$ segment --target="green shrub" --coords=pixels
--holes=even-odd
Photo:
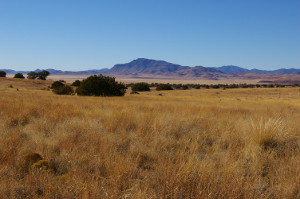
[[[6,72],[4,71],[0,71],[0,77],[6,77]]]
[[[57,89],[63,86],[64,86],[64,85],[63,81],[56,81],[52,83],[51,88],[52,89]]]
[[[157,91],[164,90],[173,90],[172,86],[169,84],[162,84],[158,85],[156,89]]]
[[[125,94],[126,90],[125,84],[116,82],[114,77],[106,76],[99,74],[101,75],[93,75],[82,81],[80,85],[76,90],[77,94],[83,96],[122,96]]]
[[[56,81],[52,83],[51,88],[54,93],[60,95],[72,95],[70,94],[74,93],[74,91],[72,87],[68,85],[67,86],[63,80],[58,80],[60,81]]]
[[[139,82],[141,83],[136,83],[131,86],[132,91],[150,91],[150,89],[149,84],[144,82]]]
[[[75,87],[79,87],[81,82],[80,80],[75,80],[77,81],[74,81],[71,85]]]
[[[22,73],[16,73],[14,76],[14,78],[18,78],[23,79],[25,78]]]
[[[38,77],[38,73],[36,72],[31,72],[27,73],[27,78],[30,79],[36,79]]]
[[[44,70],[39,72],[35,72],[33,71],[28,73],[27,76],[28,79],[35,79],[46,80],[47,76],[51,75],[50,74],[50,73],[51,72]]]
[[[37,78],[41,80],[46,80],[47,76],[51,75],[49,74],[51,73],[45,70],[44,70],[40,72],[38,72],[38,77]]]
[[[74,91],[72,87],[68,85],[63,85],[63,86],[56,89],[53,89],[53,91],[55,94],[62,95],[72,95],[70,94],[74,93]]]

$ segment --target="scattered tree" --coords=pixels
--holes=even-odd
[[[169,84],[161,84],[157,86],[156,89],[157,91],[164,90],[173,90],[172,86]]]
[[[83,80],[82,81],[79,86],[76,90],[77,94],[83,96],[122,96],[126,93],[126,88],[124,84],[116,82],[114,77],[106,76],[105,76],[101,74],[99,75],[93,75]]]
[[[14,76],[14,78],[18,78],[23,79],[25,78],[22,73],[16,73]]]
[[[30,79],[36,79],[38,77],[38,73],[36,72],[32,72],[34,71],[30,72],[27,74],[27,78]]]
[[[42,80],[46,80],[47,76],[51,75],[49,74],[51,73],[45,70],[44,70],[38,73],[38,79]]]
[[[144,82],[139,82],[141,83],[135,83],[135,84],[131,86],[132,91],[150,91],[150,89],[149,84]]]
[[[6,72],[4,71],[0,71],[0,77],[6,77]]]
[[[39,72],[35,72],[33,71],[28,73],[27,76],[28,79],[35,79],[46,80],[47,76],[51,75],[49,74],[51,73],[45,70],[44,70]]]

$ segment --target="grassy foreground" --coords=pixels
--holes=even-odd
[[[103,98],[70,96],[57,96],[46,90],[29,90],[1,87],[0,92],[0,198],[296,198],[300,198],[300,146],[299,142],[300,116],[300,88],[237,89],[227,90],[194,90],[161,92],[153,91],[132,96]],[[38,153],[44,158],[37,163],[28,161],[31,153]],[[160,92],[164,96],[157,96]]]

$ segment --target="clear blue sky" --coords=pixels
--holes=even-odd
[[[164,60],[174,63],[191,66],[200,65],[210,67],[215,67],[225,65],[236,65],[248,68],[273,69],[284,67],[300,68],[300,0],[295,0],[0,0],[0,68],[8,68],[18,70],[32,70],[38,68],[52,68],[64,70],[80,70],[110,67],[118,63],[125,63],[140,57]]]

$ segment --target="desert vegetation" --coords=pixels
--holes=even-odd
[[[124,84],[116,81],[114,77],[106,76],[105,76],[101,74],[99,75],[93,75],[83,80],[82,80],[76,90],[76,93],[81,96],[124,96],[125,92],[126,92],[126,88]]]
[[[218,83],[212,84],[195,84],[191,83],[187,84],[169,84],[153,83],[149,84],[149,87],[160,87],[170,88],[170,87],[178,90],[197,89],[223,89],[245,88],[274,88],[293,87],[300,87],[300,84],[294,83],[285,83],[278,84],[280,83],[275,84],[271,82],[267,83],[250,83],[230,84],[222,84]],[[129,87],[135,86],[134,85],[136,84],[130,83],[126,85]],[[160,89],[163,90],[172,90],[170,89]]]
[[[0,71],[0,77],[6,77],[6,72],[4,71]]]
[[[60,95],[70,95],[74,93],[74,89],[63,80],[58,80],[60,81],[54,81],[51,86],[50,88],[52,89],[53,93]]]
[[[33,71],[28,73],[27,76],[28,79],[35,79],[46,80],[46,79],[50,74],[50,72],[45,70],[43,70],[39,72],[35,72]]]
[[[81,86],[80,85],[81,81],[79,80],[75,80],[71,85],[75,87]]]
[[[144,82],[141,82],[133,84],[131,86],[132,91],[150,91],[150,87],[148,83]]]
[[[14,78],[23,79],[25,78],[23,74],[21,73],[16,73],[14,76]]]
[[[172,86],[169,84],[158,84],[156,87],[157,92],[158,91],[163,90],[173,90]]]
[[[125,95],[125,97],[89,97],[56,95],[44,89],[47,82],[50,86],[52,82],[33,80],[17,80],[1,79],[0,90],[0,126],[1,130],[0,149],[0,198],[296,198],[300,198],[300,150],[299,145],[300,91],[298,87],[282,88],[240,88],[223,90],[203,89],[143,92],[139,95]],[[13,84],[22,89],[8,88],[6,84]],[[160,92],[164,96],[157,96]]]

